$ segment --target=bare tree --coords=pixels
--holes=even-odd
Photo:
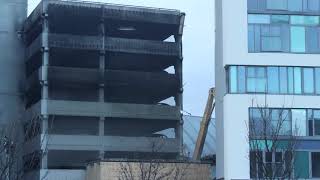
[[[42,152],[41,150],[33,152],[27,155],[24,155],[25,145],[31,140],[35,137],[40,135],[41,130],[40,125],[41,121],[41,117],[37,116],[26,122],[18,120],[9,122],[4,126],[0,130],[0,180],[20,180],[24,179],[25,173],[31,170],[39,169],[41,160],[41,158],[45,152]],[[39,146],[44,145],[44,139],[41,139],[41,142],[39,142]]]
[[[179,180],[183,180],[185,176],[190,163],[189,161],[185,160],[181,162],[177,163],[169,163],[164,160],[158,159],[156,155],[160,151],[163,146],[163,140],[158,142],[151,142],[152,146],[152,158],[137,161],[133,163],[129,162],[120,163],[119,180],[159,180],[166,179]]]
[[[256,107],[250,108],[250,112],[249,127],[248,125],[249,133],[248,137],[250,148],[250,174],[252,179],[264,179],[268,180],[283,179],[293,179],[297,178],[297,173],[294,173],[294,169],[296,149],[298,143],[297,138],[299,134],[298,127],[292,125],[290,113],[290,109],[286,109],[283,107],[275,109],[269,108],[265,100],[265,104],[262,106],[257,105]]]

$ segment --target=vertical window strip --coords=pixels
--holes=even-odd
[[[238,92],[237,73],[237,66],[230,66],[229,69],[229,73],[230,71],[229,78],[230,76],[229,81],[230,93],[236,93]]]

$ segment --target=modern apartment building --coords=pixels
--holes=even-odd
[[[30,179],[38,179],[44,176],[51,179],[85,168],[87,162],[100,159],[128,158],[133,159],[153,157],[153,158],[176,159],[182,151],[183,122],[181,113],[182,105],[182,38],[184,14],[176,10],[160,9],[104,4],[49,0],[43,0],[26,20],[24,26],[26,50],[26,70],[27,82],[26,123],[27,127],[34,127],[35,132],[27,133],[24,160],[25,169]],[[166,129],[174,129],[174,137],[166,138],[156,133]],[[172,97],[175,103],[171,105],[165,104],[161,101]],[[168,67],[174,67],[174,73],[165,72]],[[165,40],[173,36],[171,41]],[[31,163],[36,160],[40,163]]]
[[[294,127],[298,127],[299,131],[296,135],[298,141],[295,167],[293,176],[305,179],[320,178],[320,70],[320,0],[216,0],[216,56],[215,65],[217,100],[216,112],[217,128],[217,179],[244,179],[257,178],[257,174],[250,174],[250,160],[249,155],[250,149],[248,137],[248,125],[257,118],[254,114],[257,107],[265,107],[271,114],[276,113],[280,110],[286,111],[288,115],[283,131],[283,137],[292,135]],[[285,153],[277,151],[277,154],[263,155],[264,162],[273,164],[277,163],[277,159],[283,159]],[[276,166],[270,167],[273,171]]]

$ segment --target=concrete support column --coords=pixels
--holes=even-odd
[[[178,78],[180,82],[179,87],[179,92],[176,94],[175,99],[176,106],[179,107],[180,111],[184,110],[183,109],[183,75],[182,70],[183,72],[182,59],[183,61],[182,52],[181,55],[179,59],[177,61],[175,65],[175,73]],[[178,121],[175,131],[176,137],[179,141],[180,151],[181,156],[183,153],[183,122],[182,115],[181,113],[181,118],[179,122]],[[180,35],[175,37],[176,41],[176,43],[178,43],[182,44],[182,36]]]
[[[42,79],[41,80],[42,91],[41,93],[42,97],[41,98],[43,103],[42,104],[41,109],[42,115],[41,113],[42,118],[41,135],[42,133],[41,145],[43,153],[42,157],[41,166],[42,169],[47,169],[48,165],[47,163],[48,159],[48,154],[46,146],[47,141],[48,137],[48,124],[49,116],[47,113],[47,102],[49,98],[49,89],[48,76],[49,56],[49,38],[48,40],[49,33],[49,29],[48,14],[44,13],[42,17],[43,24],[42,41],[42,66],[41,70],[42,76],[41,74]]]
[[[101,35],[102,43],[103,47],[100,51],[99,62],[99,68],[100,76],[101,80],[100,81],[98,93],[99,93],[99,101],[101,104],[104,103],[105,95],[104,96],[105,88],[104,80],[105,68],[105,49],[104,51],[105,43],[105,29],[104,22],[102,19],[99,28]],[[101,116],[100,118],[99,116],[99,134],[101,142],[101,147],[100,151],[99,156],[100,159],[104,159],[104,150],[103,143],[104,131],[105,121],[105,117]]]
[[[176,94],[175,99],[176,106],[179,107],[180,111],[184,110],[183,109],[183,59],[182,40],[183,30],[184,26],[185,14],[182,14],[180,18],[180,22],[178,34],[174,36],[175,38],[175,42],[179,44],[181,48],[180,51],[179,59],[177,61],[174,67],[175,67],[175,73],[178,78],[180,82],[179,87],[179,92]],[[181,117],[179,122],[178,122],[176,127],[175,130],[176,137],[179,141],[180,151],[180,155],[183,155],[183,121],[182,114],[181,112]]]

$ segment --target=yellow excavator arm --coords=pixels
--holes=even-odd
[[[195,148],[193,156],[193,160],[200,160],[204,145],[208,129],[212,114],[215,107],[215,88],[211,88],[209,91],[208,99],[207,102],[202,120],[201,122],[200,129],[197,139]]]

